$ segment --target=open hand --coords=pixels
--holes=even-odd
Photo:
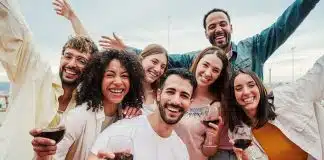
[[[74,12],[71,7],[66,0],[53,0],[52,5],[53,3],[54,9],[57,12],[55,13],[66,18],[69,20],[70,20],[75,16]]]
[[[99,44],[102,48],[107,49],[115,49],[120,51],[124,51],[126,50],[126,46],[121,39],[117,36],[115,35],[117,34],[113,33],[113,37],[103,36],[102,35],[100,41],[99,39]]]

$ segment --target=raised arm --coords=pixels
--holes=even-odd
[[[105,36],[101,36],[101,39],[99,41],[99,46],[100,46],[104,49],[115,49],[117,50],[124,51],[128,48],[127,47],[124,43],[120,37],[119,37],[114,33],[113,32],[113,37]]]
[[[31,74],[36,71],[35,67],[39,66],[39,54],[35,50],[34,46],[32,43],[32,36],[30,30],[25,22],[24,18],[18,9],[20,7],[16,4],[15,6],[15,0],[1,0],[0,3],[0,60],[5,70],[10,81],[15,84],[16,87],[18,87],[28,79],[28,74]]]
[[[87,36],[89,36],[88,33],[84,27],[82,23],[71,7],[67,0],[53,0],[53,3],[54,9],[58,15],[65,17],[65,18],[71,22],[73,29],[76,35]]]
[[[125,50],[131,53],[134,53],[138,55],[142,52],[142,49],[138,49],[133,47],[130,47],[124,44],[122,40],[117,36],[114,34],[113,33],[113,37],[106,36],[102,36],[100,40],[99,41],[99,45],[105,49],[110,49]],[[189,69],[195,57],[198,53],[200,51],[194,51],[192,52],[191,52],[183,54],[170,54],[168,55],[169,59],[168,66],[170,68],[185,68]]]
[[[183,53],[172,54],[174,53],[168,54],[168,67],[169,69],[174,68],[184,68],[189,69],[191,66],[196,56],[199,52],[200,51],[194,51],[181,54]],[[126,51],[132,52],[138,54],[140,54],[142,50],[137,48],[131,47],[127,47]]]
[[[276,21],[276,22],[269,27],[264,30],[259,34],[252,37],[253,41],[257,54],[262,62],[265,62],[273,53],[279,46],[283,44],[302,22],[319,1],[320,0],[296,0],[293,4],[288,7],[284,12]]]

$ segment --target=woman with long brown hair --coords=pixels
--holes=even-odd
[[[190,158],[190,160],[207,160],[209,156],[211,156],[215,154],[217,150],[217,146],[219,145],[220,133],[220,129],[218,125],[213,123],[203,124],[201,120],[218,120],[222,123],[221,119],[216,111],[220,110],[223,98],[224,89],[228,80],[228,73],[227,69],[228,65],[228,61],[223,51],[217,47],[208,47],[201,52],[196,58],[190,70],[195,76],[198,85],[194,95],[194,99],[189,110],[180,121],[176,129],[177,133],[187,146]],[[215,111],[211,115],[209,111]],[[217,110],[213,110],[214,107]]]

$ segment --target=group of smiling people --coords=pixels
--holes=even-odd
[[[195,55],[189,69],[169,68],[171,61],[165,48],[157,44],[150,44],[138,53],[129,48],[115,35],[111,37],[103,37],[99,44],[105,49],[100,52],[90,38],[85,34],[85,30],[78,19],[74,19],[72,24],[79,36],[73,37],[63,46],[60,69],[60,78],[64,92],[73,87],[70,96],[64,97],[65,93],[56,97],[59,106],[54,116],[48,117],[48,126],[58,124],[63,118],[59,116],[64,113],[64,122],[66,129],[63,139],[57,145],[53,140],[36,136],[42,131],[34,128],[30,133],[34,137],[32,143],[35,153],[34,157],[39,160],[52,159],[93,159],[108,158],[113,159],[116,155],[110,150],[105,150],[110,147],[109,137],[124,135],[133,139],[132,153],[135,159],[180,159],[201,160],[242,159],[246,160],[281,159],[323,159],[323,124],[319,122],[324,110],[316,103],[324,97],[324,56],[318,59],[312,68],[303,76],[293,83],[270,89],[266,89],[258,75],[249,69],[235,66],[231,59],[234,57],[240,59],[239,55],[229,55],[221,45],[216,45],[206,48]],[[235,126],[244,124],[251,128],[252,136],[252,144],[245,150],[234,147],[232,136]],[[10,40],[3,42],[4,53],[13,53],[12,48],[17,49],[17,52],[32,53],[31,48],[26,47],[16,48],[9,44],[17,42],[7,37],[18,35],[8,32],[0,32]],[[53,4],[57,13],[65,16],[72,21],[64,12],[73,12],[66,1],[55,0]],[[8,13],[4,16],[15,17],[11,10],[10,3],[2,2],[1,12]],[[222,43],[226,35],[219,36],[215,35],[210,43]],[[216,13],[226,16],[222,10],[214,10],[207,14],[203,22],[208,21],[208,16]],[[18,17],[8,22],[8,27],[3,29],[14,30],[10,24],[17,20],[22,23]],[[204,124],[203,120],[218,120],[218,124],[210,123]],[[10,64],[8,59],[3,54],[0,61]],[[70,108],[71,98],[75,100],[75,107]],[[27,65],[26,70],[30,68],[34,69],[38,66]],[[65,98],[69,99],[67,104],[63,104]],[[13,76],[13,83],[18,83]],[[6,124],[10,124],[10,117]],[[205,27],[208,31],[210,26]],[[29,34],[22,34],[23,37]]]
[[[319,157],[321,150],[321,143],[315,109],[312,103],[320,99],[323,93],[322,81],[324,76],[324,57],[320,58],[309,72],[294,83],[278,87],[272,90],[275,97],[273,103],[269,97],[268,92],[256,74],[246,70],[240,70],[229,75],[229,63],[224,51],[217,47],[208,47],[198,54],[190,70],[197,82],[197,86],[193,94],[189,96],[191,100],[189,108],[183,108],[181,102],[177,104],[172,103],[171,108],[161,105],[161,101],[157,98],[160,78],[167,72],[168,59],[166,50],[160,45],[152,44],[147,46],[137,58],[131,53],[111,50],[101,52],[91,60],[83,73],[84,77],[77,94],[77,108],[68,113],[66,126],[67,130],[62,141],[58,143],[54,159],[64,159],[72,153],[71,148],[76,148],[73,156],[85,158],[98,153],[91,152],[92,143],[96,146],[106,136],[107,132],[102,132],[102,126],[106,120],[107,130],[111,131],[109,125],[124,117],[119,115],[119,106],[129,107],[125,112],[131,112],[129,116],[137,116],[136,111],[148,116],[156,110],[162,113],[159,107],[166,107],[170,112],[168,116],[177,120],[169,124],[174,125],[174,130],[186,146],[190,160],[217,159],[222,149],[233,150],[233,156],[248,159],[306,159],[310,157]],[[232,132],[235,126],[243,123],[252,128],[253,138],[252,144],[246,151],[233,147],[228,132]],[[216,118],[221,121],[218,125],[211,123],[205,126],[202,122],[203,117],[210,119]],[[219,114],[208,114],[208,108],[213,106],[218,108]],[[98,115],[105,115],[102,121],[94,121]],[[120,82],[111,80],[118,75]],[[112,128],[117,127],[124,121],[118,123]],[[176,114],[183,109],[183,114]],[[115,89],[110,89],[111,85],[115,86]],[[152,152],[148,150],[141,154]],[[95,143],[96,137],[100,137]],[[144,143],[142,147],[146,148]]]

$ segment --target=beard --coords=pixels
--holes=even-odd
[[[167,104],[167,103],[163,105],[162,106],[159,102],[158,104],[158,108],[159,108],[160,115],[162,119],[166,124],[173,125],[179,122],[182,118],[186,112],[185,113],[184,109],[179,106],[171,104]],[[167,106],[171,106],[175,108],[179,108],[179,112],[183,112],[176,118],[178,119],[173,119],[169,118],[166,112],[167,108]]]
[[[209,42],[214,46],[218,47],[224,50],[230,45],[231,38],[231,34],[227,32],[223,31],[224,32],[212,32],[208,37]],[[225,42],[221,43],[218,43],[216,40],[216,36],[221,35],[219,34],[223,34],[223,35],[225,38]]]
[[[61,81],[62,85],[74,87],[78,85],[79,84],[81,80],[80,81],[81,77],[81,71],[75,68],[69,67],[64,67],[60,70],[59,74]],[[69,69],[74,71],[78,76],[77,78],[73,80],[69,80],[65,79],[63,75],[63,70],[64,72],[65,68],[69,68]]]

